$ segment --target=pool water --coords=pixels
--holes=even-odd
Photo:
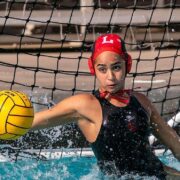
[[[29,159],[23,160],[19,160],[16,162],[1,162],[0,165],[0,180],[20,180],[34,180],[38,179],[47,180],[88,180],[92,180],[106,179],[104,180],[112,179],[112,177],[103,176],[99,170],[96,164],[96,160],[95,157],[64,157],[66,158],[62,158],[53,160],[38,160],[40,161]],[[172,156],[167,155],[169,156],[160,156],[159,158],[166,164],[176,168],[176,169],[180,170],[180,163],[171,155]],[[132,175],[128,174],[121,177],[120,179],[145,179],[143,180],[152,179],[157,179],[154,177],[150,177],[144,176],[144,177],[137,175]],[[113,179],[118,179],[114,177]]]
[[[33,160],[29,160],[13,162],[6,162],[0,163],[0,170],[1,168],[0,175],[1,179],[11,179],[15,180],[20,179],[38,179],[42,178],[43,180],[48,179],[58,180],[59,179],[67,180],[70,179],[79,179],[84,175],[90,173],[90,171],[96,163],[95,158],[85,158],[80,157],[76,158],[63,158],[55,160],[49,160],[45,161],[39,160],[41,161]]]

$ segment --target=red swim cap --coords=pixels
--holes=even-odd
[[[120,55],[125,59],[126,63],[126,72],[129,73],[131,69],[132,63],[132,59],[130,55],[126,52],[126,50],[124,42],[121,38],[121,37],[116,34],[106,34],[97,38],[97,39],[94,44],[92,55],[88,60],[88,64],[91,74],[94,75],[95,73],[94,66],[94,62],[98,55],[105,51],[111,51],[116,53]]]

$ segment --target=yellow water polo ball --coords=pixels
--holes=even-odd
[[[4,91],[0,91],[0,139],[5,140],[13,140],[17,139],[27,133],[30,128],[31,128],[34,116],[34,112],[33,107],[31,102],[28,98],[26,94],[23,93],[18,91],[8,90],[2,90]]]

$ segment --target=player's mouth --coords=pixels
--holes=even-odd
[[[109,88],[115,88],[116,86],[116,84],[111,84],[106,86]]]

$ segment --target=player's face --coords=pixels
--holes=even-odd
[[[109,91],[107,92],[113,93],[117,92],[119,90],[124,88],[125,78],[125,61],[121,56],[114,52],[106,51],[105,51],[98,56],[95,61],[94,66],[96,76],[100,84],[100,89],[104,91]]]

